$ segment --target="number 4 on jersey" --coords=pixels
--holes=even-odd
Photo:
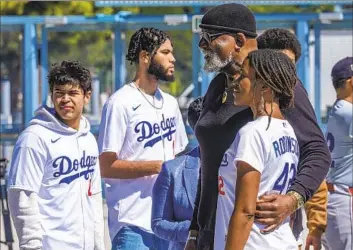
[[[292,163],[289,168],[289,164],[290,163],[286,162],[282,172],[278,179],[276,181],[274,185],[273,190],[278,191],[280,195],[286,193],[295,176],[296,176],[296,165],[293,163]]]

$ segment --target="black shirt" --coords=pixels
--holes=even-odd
[[[204,98],[203,108],[199,119],[195,128],[195,134],[199,143],[201,159],[200,175],[193,218],[190,229],[199,230],[198,243],[198,249],[213,249],[213,243],[215,222],[218,194],[218,171],[224,154],[231,144],[240,128],[253,119],[253,115],[250,108],[236,107],[233,103],[228,101],[223,104],[221,100],[225,87],[226,75],[222,72],[212,80]],[[292,126],[296,134],[300,149],[299,169],[296,177],[289,189],[297,192],[303,196],[305,200],[310,199],[326,176],[331,160],[327,145],[321,130],[317,124],[315,114],[303,85],[299,81],[295,88],[294,108],[291,108],[283,113]]]

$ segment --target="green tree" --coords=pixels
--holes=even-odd
[[[52,63],[66,59],[72,59],[79,60],[91,68],[94,73],[104,76],[104,82],[108,87],[112,81],[111,77],[112,61],[112,26],[105,26],[99,25],[96,30],[90,31],[56,32],[55,30],[49,33],[49,62]],[[121,10],[126,10],[136,14],[152,15],[177,14],[192,13],[192,8],[188,7],[108,7],[101,8],[94,6],[94,1],[56,1],[52,2],[46,1],[0,1],[0,14],[3,15],[76,15],[93,16],[97,14],[103,14],[112,15]],[[192,54],[191,47],[192,35],[191,31],[170,31],[169,33],[173,40],[175,52],[177,73],[176,82],[169,88],[165,86],[166,89],[174,94],[178,94],[191,82],[192,76]],[[1,33],[0,45],[1,43],[1,52],[0,50],[2,75],[7,74],[11,79],[12,84],[16,84],[13,89],[18,89],[21,76],[18,72],[21,64],[21,36],[20,32]],[[308,11],[312,12],[331,11],[333,6],[324,5],[304,8],[300,6],[249,6],[255,12],[304,12]],[[133,66],[127,65],[128,75],[131,79],[134,70]],[[126,42],[128,43],[133,31],[127,31]],[[92,28],[89,25],[84,28]],[[203,11],[208,10],[205,7]]]

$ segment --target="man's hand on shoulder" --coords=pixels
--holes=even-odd
[[[268,226],[260,231],[263,233],[268,233],[274,230],[288,217],[298,208],[298,200],[294,195],[290,194],[283,195],[277,194],[267,194],[260,197],[257,202],[256,209],[256,213],[255,222]]]

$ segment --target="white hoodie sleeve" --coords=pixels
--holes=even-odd
[[[8,182],[7,184],[9,189],[13,188],[18,189],[34,192],[38,194],[40,190],[42,184],[42,180],[44,175],[45,164],[47,160],[47,151],[41,139],[36,135],[30,132],[25,132],[20,135],[18,140],[13,151],[12,158],[9,170],[8,178]]]
[[[104,239],[104,218],[103,211],[102,190],[102,183],[99,165],[99,160],[97,160],[97,164],[96,164],[94,173],[92,177],[92,185],[91,189],[93,202],[94,224],[94,250],[105,250]]]
[[[19,246],[21,250],[38,250],[42,249],[42,232],[38,202],[38,196],[36,193],[19,189],[9,189],[8,193],[9,207],[12,218],[17,234],[19,241]]]
[[[101,193],[97,193],[92,196],[92,197],[94,201],[94,250],[105,250],[104,239],[104,222],[103,211],[102,194]]]
[[[20,250],[38,249],[42,249],[42,233],[41,220],[39,208],[39,199],[38,194],[41,186],[44,173],[44,168],[46,160],[46,150],[40,138],[36,135],[30,132],[25,132],[20,135],[13,151],[11,163],[9,170],[8,181],[8,195],[10,212],[14,223],[19,241]]]

